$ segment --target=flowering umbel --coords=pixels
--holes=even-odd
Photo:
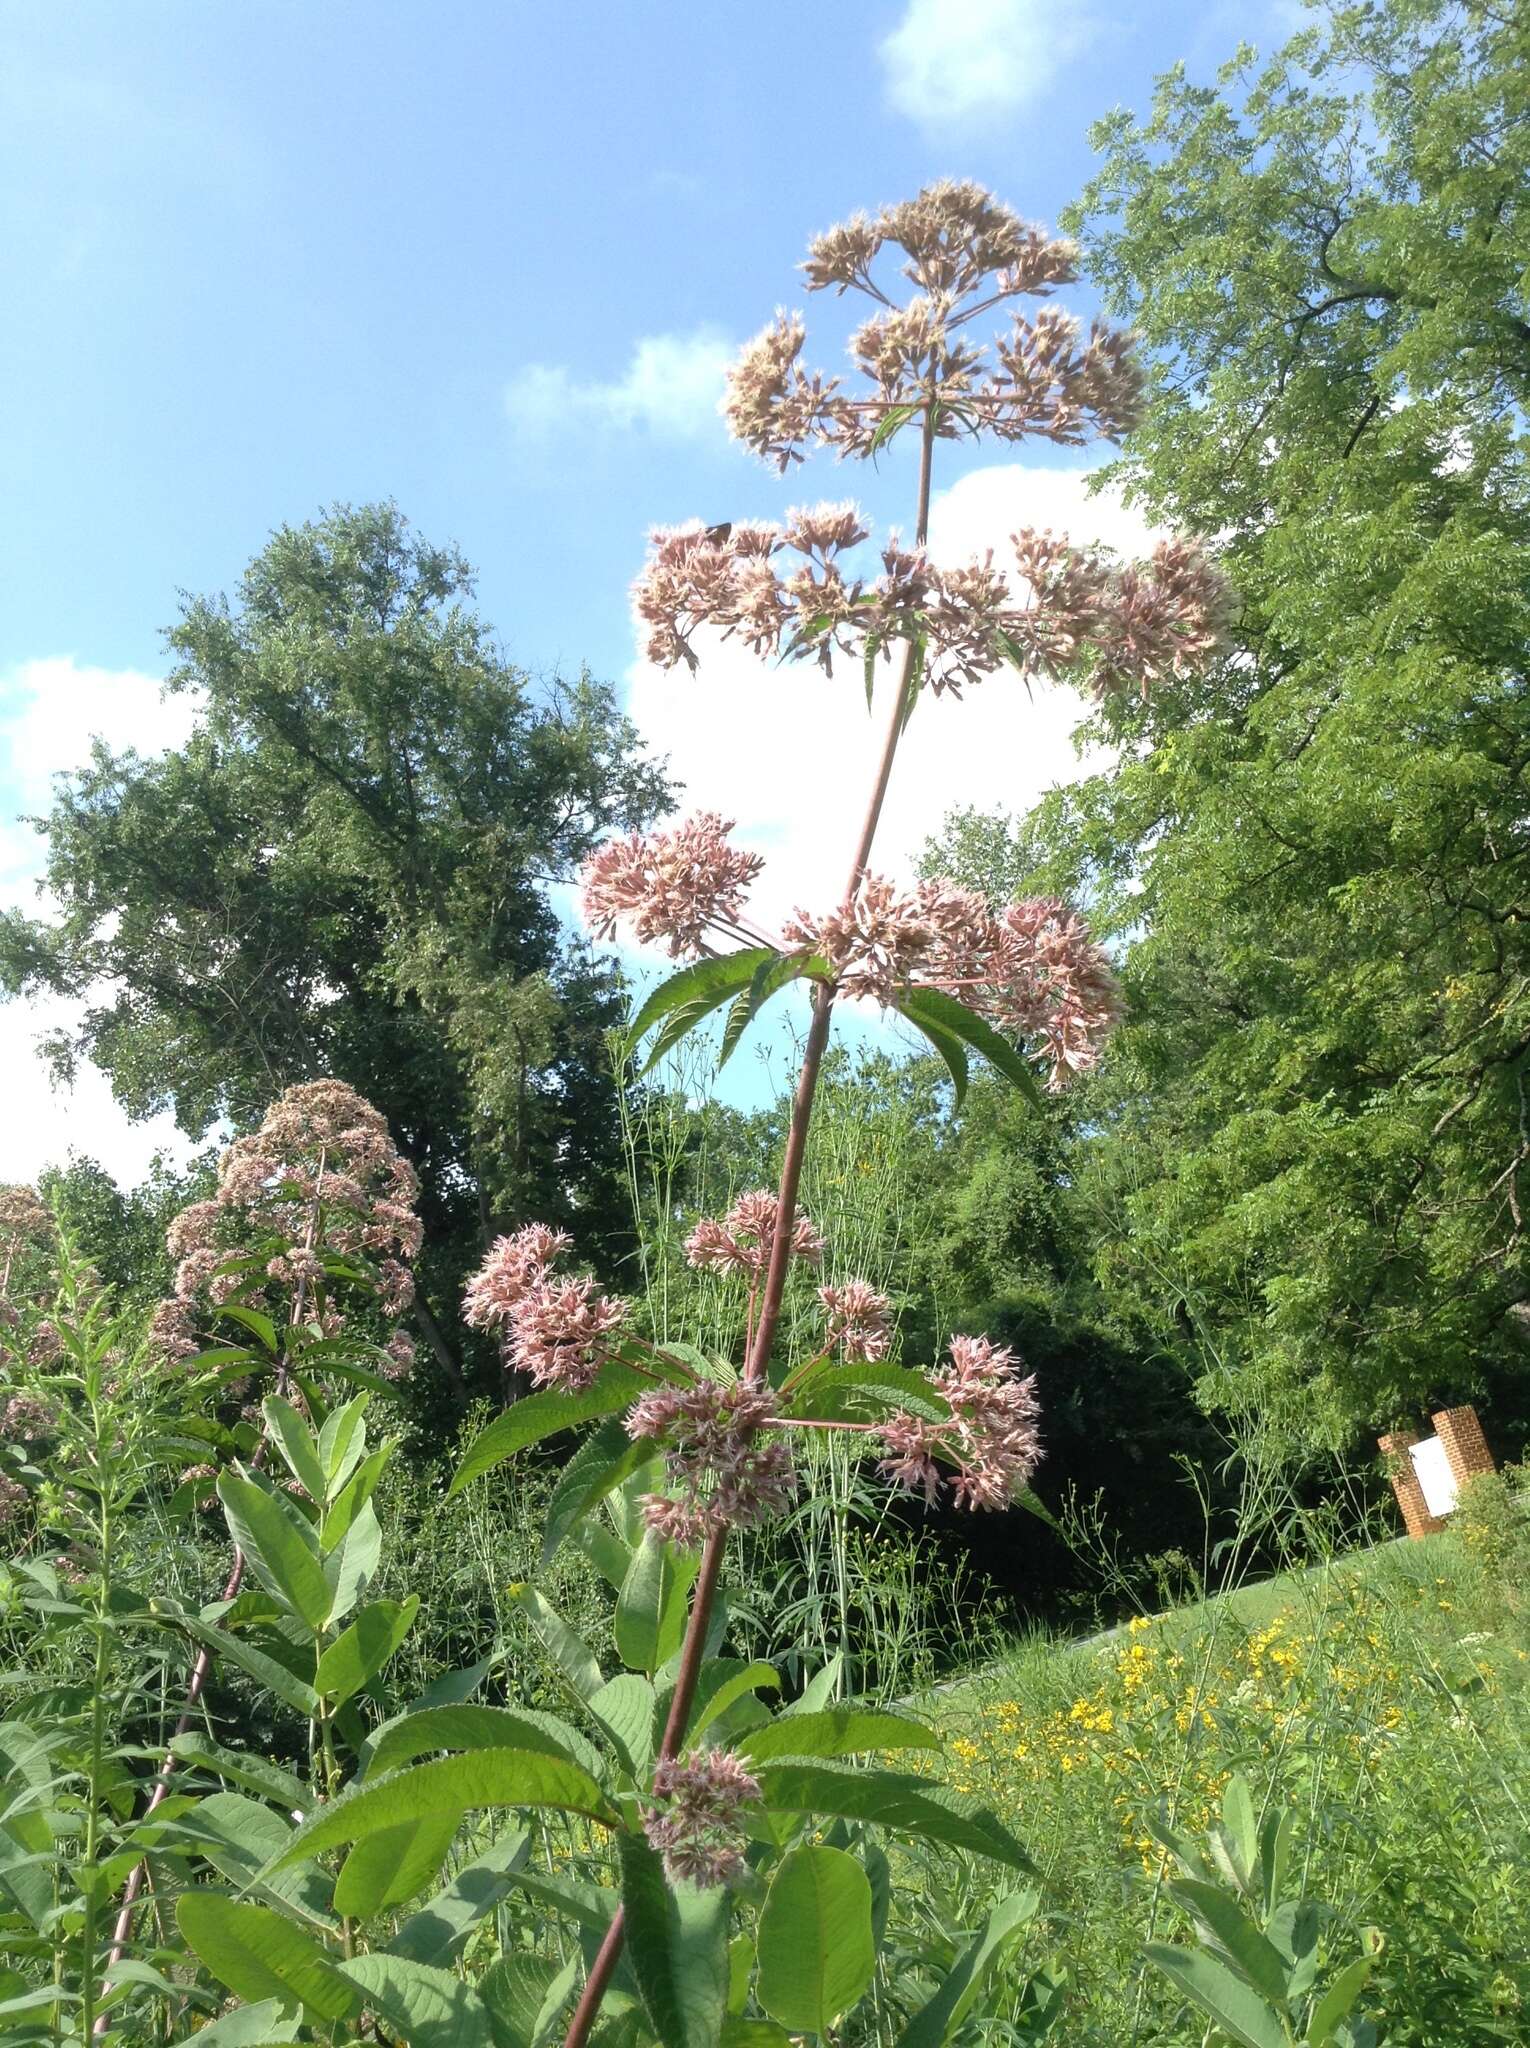
[[[896,1484],[933,1502],[939,1494],[943,1463],[955,1469],[950,1485],[957,1504],[968,1509],[1005,1507],[1029,1481],[1041,1457],[1039,1404],[1033,1375],[1021,1377],[1014,1352],[985,1338],[959,1335],[949,1341],[949,1363],[931,1375],[933,1386],[949,1405],[949,1419],[933,1420],[906,1412],[895,1413],[881,1429],[888,1455],[883,1462],[884,1473]]]
[[[788,1505],[797,1487],[789,1447],[766,1434],[779,1421],[771,1391],[739,1383],[699,1382],[685,1389],[666,1387],[643,1396],[628,1413],[625,1426],[632,1439],[657,1438],[664,1447],[666,1475],[676,1495],[650,1494],[644,1497],[644,1519],[655,1534],[689,1548],[731,1528],[753,1526],[772,1519]]]
[[[345,1083],[329,1079],[295,1085],[275,1100],[255,1133],[234,1140],[222,1156],[215,1196],[180,1211],[167,1232],[167,1247],[177,1263],[174,1295],[156,1309],[149,1335],[163,1357],[192,1356],[211,1310],[230,1301],[336,1336],[347,1321],[339,1296],[350,1290],[372,1295],[387,1317],[401,1317],[414,1297],[411,1267],[424,1233],[415,1209],[418,1176],[396,1147],[382,1114]],[[413,1347],[397,1332],[390,1355],[395,1375],[406,1368]]]
[[[661,1759],[653,1773],[652,1792],[656,1804],[644,1817],[644,1832],[650,1846],[662,1855],[667,1876],[706,1888],[722,1885],[742,1874],[746,1839],[738,1822],[742,1810],[761,1800],[761,1785],[731,1751],[715,1747],[680,1759]]]
[[[630,1307],[626,1301],[601,1295],[591,1279],[553,1274],[551,1265],[572,1243],[565,1233],[534,1223],[514,1235],[499,1238],[464,1291],[464,1319],[471,1326],[503,1335],[507,1363],[528,1374],[536,1385],[577,1392],[590,1385],[617,1350]]]

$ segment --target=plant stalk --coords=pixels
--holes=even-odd
[[[780,1314],[791,1253],[791,1235],[816,1091],[828,1042],[835,989],[822,982],[813,991],[813,1012],[797,1083],[778,1192],[775,1230],[764,1290],[743,1377],[746,1383],[759,1383],[767,1371]],[[698,1577],[670,1711],[657,1758],[659,1762],[678,1755],[689,1720],[711,1620],[726,1540],[726,1531],[709,1538]],[[844,895],[853,896],[865,873],[883,809],[898,745],[907,720],[909,691],[914,678],[915,646],[907,641],[899,666],[882,752]],[[563,2041],[563,2048],[586,2048],[603,1998],[620,1958],[624,1937],[624,1914],[618,1908],[592,1965]],[[927,543],[934,440],[933,406],[936,394],[930,388],[923,413],[915,542],[922,547]]]

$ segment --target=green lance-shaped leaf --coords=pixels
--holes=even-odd
[[[1039,1897],[1034,1891],[1008,1895],[992,1908],[978,1932],[962,1951],[933,1995],[915,2014],[898,2038],[897,2048],[945,2048],[980,1995],[985,1979],[1036,1912]]]
[[[1254,1897],[1259,1870],[1260,1840],[1255,1805],[1247,1780],[1239,1772],[1230,1779],[1223,1794],[1221,1823],[1212,1830],[1209,1841],[1214,1856],[1245,1896]]]
[[[385,1952],[375,1952],[346,1960],[339,1969],[365,1996],[366,2005],[413,2048],[496,2048],[488,2009],[476,1990],[451,1973]]]
[[[1182,1878],[1168,1885],[1169,1897],[1202,1923],[1256,1990],[1273,2003],[1283,2004],[1288,1994],[1288,1967],[1281,1955],[1227,1891],[1218,1886]]]
[[[330,1591],[330,1605],[326,1621],[333,1623],[343,1619],[375,1576],[381,1555],[382,1529],[373,1504],[368,1500],[357,1513],[343,1540],[324,1560],[325,1579]]]
[[[775,1812],[832,1815],[871,1822],[986,1857],[1030,1876],[1035,1867],[1021,1844],[993,1813],[951,1790],[916,1777],[837,1762],[787,1759],[762,1765],[757,1773],[766,1808]]]
[[[251,1331],[268,1354],[275,1356],[280,1346],[275,1325],[271,1317],[262,1311],[234,1302],[227,1302],[214,1309],[217,1316],[237,1323]]]
[[[318,1443],[318,1455],[325,1474],[325,1499],[331,1498],[346,1482],[365,1454],[366,1444],[365,1414],[371,1398],[369,1393],[363,1392],[329,1414],[321,1428]]]
[[[720,1045],[716,1071],[721,1072],[752,1022],[776,994],[803,973],[806,962],[799,956],[780,956],[767,961],[755,970],[748,986],[733,998]]]
[[[271,1909],[204,1889],[183,1892],[175,1907],[179,1932],[211,1973],[238,1998],[251,2003],[276,1997],[284,2003],[300,2002],[306,2012],[323,2021],[352,2020],[362,2008],[361,1994],[346,1980],[324,1948],[313,1938]]]
[[[483,1975],[478,1988],[493,2017],[498,2048],[535,2048],[549,2039],[551,2024],[566,2004],[578,1980],[580,1957],[575,1953],[561,1969],[555,1959],[534,1953],[518,1952],[503,1956]],[[604,2032],[596,2037],[602,2048],[616,2048]],[[637,2016],[635,2006],[628,2017]]]
[[[631,1439],[619,1417],[611,1417],[592,1433],[560,1474],[549,1505],[542,1550],[544,1568],[583,1517],[625,1479],[657,1455],[657,1446],[652,1439]]]
[[[650,1680],[632,1672],[624,1672],[611,1679],[587,1702],[587,1709],[611,1742],[626,1769],[635,1778],[647,1772],[653,1756],[656,1690]]]
[[[525,1615],[534,1632],[579,1698],[587,1700],[600,1690],[605,1681],[598,1659],[588,1644],[534,1587],[521,1584],[509,1587],[508,1595]]]
[[[707,958],[681,970],[654,990],[642,1004],[627,1033],[625,1045],[629,1055],[653,1026],[679,1008],[705,1003],[704,1016],[749,984],[757,969],[779,957],[772,947],[753,947],[718,958]]]
[[[931,1018],[915,1010],[906,1000],[901,1006],[901,1014],[920,1031],[945,1064],[953,1082],[955,1108],[960,1109],[964,1101],[969,1081],[969,1064],[965,1046],[959,1037]]]
[[[1347,2017],[1363,1989],[1372,1968],[1373,1958],[1362,1955],[1339,1972],[1313,2006],[1307,2029],[1308,2048],[1329,2048],[1338,2027]]]
[[[214,1655],[236,1665],[274,1695],[306,1717],[312,1718],[319,1712],[320,1698],[311,1686],[288,1669],[283,1663],[232,1631],[208,1625],[190,1616],[178,1615],[175,1624],[201,1644],[205,1644]]]
[[[395,1653],[410,1630],[419,1606],[419,1596],[412,1594],[403,1602],[379,1600],[362,1609],[348,1628],[323,1653],[316,1668],[315,1690],[338,1703],[358,1693]]]
[[[449,1807],[373,1833],[353,1844],[342,1866],[334,1888],[334,1910],[354,1918],[365,1918],[413,1898],[437,1880],[460,1825],[460,1815]]]
[[[607,1826],[617,1818],[599,1784],[588,1772],[566,1760],[523,1749],[489,1749],[408,1766],[379,1779],[353,1783],[296,1829],[284,1850],[262,1872],[263,1878],[299,1860],[428,1815],[450,1810],[460,1814],[480,1808],[551,1808],[581,1813]]]
[[[369,1503],[376,1486],[392,1456],[393,1447],[385,1444],[360,1461],[341,1485],[321,1521],[319,1535],[320,1549],[326,1555],[332,1553],[346,1537]]]
[[[863,1752],[940,1748],[940,1737],[924,1724],[885,1711],[843,1706],[818,1712],[781,1717],[744,1735],[737,1744],[740,1753],[757,1764],[784,1756],[807,1758],[844,1756]]]
[[[229,1782],[241,1785],[289,1811],[302,1806],[309,1796],[308,1790],[296,1777],[257,1753],[225,1749],[197,1731],[171,1737],[169,1748],[173,1755],[200,1768],[217,1774]]]
[[[531,1845],[528,1833],[507,1831],[480,1856],[457,1870],[449,1882],[404,1922],[388,1945],[391,1952],[437,1967],[445,1966],[466,1940],[473,1927],[496,1908],[512,1889],[511,1874],[525,1862]]]
[[[1188,1949],[1157,1943],[1146,1944],[1143,1953],[1163,1973],[1240,2048],[1289,2048],[1290,2038],[1278,2015],[1266,2001],[1219,1959],[1203,1949]]]
[[[764,1689],[780,1691],[780,1673],[769,1663],[759,1661],[746,1663],[736,1659],[709,1659],[703,1663],[698,1679],[686,1736],[687,1742],[694,1743],[704,1730],[728,1711],[740,1699]]]
[[[679,1648],[686,1622],[686,1596],[700,1566],[697,1554],[680,1550],[648,1533],[634,1556],[613,1617],[613,1632],[618,1653],[628,1668],[653,1673]]]
[[[262,1412],[274,1441],[293,1476],[315,1502],[322,1503],[328,1495],[327,1476],[307,1424],[292,1405],[277,1395],[268,1395],[262,1403]]]
[[[950,1404],[920,1371],[888,1362],[840,1364],[837,1360],[824,1360],[792,1385],[786,1412],[797,1420],[837,1420],[856,1414],[886,1414],[903,1409],[931,1422],[950,1418]]]
[[[434,1751],[463,1751],[502,1748],[520,1749],[561,1758],[597,1777],[603,1764],[599,1753],[584,1735],[553,1714],[531,1709],[510,1709],[468,1702],[437,1705],[396,1720],[376,1736],[364,1774],[373,1779]]]
[[[290,2001],[273,1998],[237,2006],[192,2035],[197,2048],[270,2048],[270,2044],[287,2043],[297,2039],[301,2019],[282,2017],[290,2008]]]
[[[298,1510],[252,1480],[227,1471],[218,1480],[217,1491],[234,1538],[261,1584],[296,1614],[310,1630],[319,1631],[329,1616],[331,1600],[315,1533]]]
[[[640,1835],[619,1837],[623,1906],[629,1938],[627,1950],[648,2015],[664,2048],[716,2048],[726,2007],[729,1979],[727,1940],[730,1915],[728,1893],[722,1886],[700,1890],[688,1883],[668,1884],[659,1858]]]
[[[867,1876],[854,1857],[837,1848],[817,1845],[793,1849],[782,1860],[773,1877],[759,1923],[757,1997],[768,2013],[791,2031],[823,2035],[862,1998],[871,1981],[877,1960],[872,1928],[872,1892]]]
[[[928,1035],[931,1025],[977,1052],[1023,1093],[1036,1109],[1044,1109],[1044,1097],[1031,1067],[1013,1044],[979,1015],[941,990],[922,988],[909,991],[897,1004],[899,1011]]]
[[[448,1489],[449,1498],[520,1450],[579,1423],[600,1419],[627,1408],[652,1386],[652,1378],[614,1361],[603,1368],[591,1386],[576,1393],[546,1391],[518,1400],[474,1438]]]

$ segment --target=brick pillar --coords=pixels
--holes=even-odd
[[[1392,1432],[1377,1439],[1386,1460],[1388,1473],[1410,1538],[1420,1538],[1441,1531],[1445,1526],[1445,1521],[1430,1514],[1411,1460],[1408,1454],[1409,1446],[1423,1440],[1423,1432],[1416,1430]]]
[[[1438,1412],[1431,1419],[1445,1452],[1448,1463],[1458,1486],[1463,1486],[1472,1478],[1494,1472],[1497,1468],[1487,1444],[1475,1409],[1469,1405]]]

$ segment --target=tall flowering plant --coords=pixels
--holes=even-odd
[[[938,566],[926,550],[936,444],[986,434],[1074,443],[1130,425],[1143,388],[1126,336],[1034,303],[1074,277],[1074,253],[969,184],[945,184],[817,238],[805,267],[808,288],[868,297],[848,383],[805,368],[802,322],[782,314],[745,351],[730,377],[725,413],[736,436],[783,472],[818,444],[866,460],[903,435],[918,441],[918,486],[910,539],[885,538],[876,575],[855,567],[870,532],[852,504],[794,510],[780,523],[660,531],[634,592],[653,660],[702,668],[709,635],[738,636],[754,651],[891,681],[889,714],[851,867],[838,891],[769,931],[748,909],[761,866],[714,811],[598,848],[583,874],[583,909],[597,938],[627,929],[677,965],[633,1017],[628,1043],[651,1063],[720,1011],[724,1058],[772,998],[801,982],[812,1008],[777,1187],[750,1191],[690,1234],[685,1256],[741,1295],[745,1341],[737,1359],[647,1340],[632,1307],[578,1268],[568,1236],[536,1223],[498,1241],[468,1287],[463,1312],[536,1387],[473,1440],[452,1484],[460,1492],[533,1443],[592,1424],[553,1488],[543,1557],[574,1541],[613,1587],[616,1674],[532,1586],[513,1590],[567,1690],[569,1716],[469,1702],[487,1665],[383,1721],[252,1876],[259,1900],[186,1894],[176,1915],[187,1942],[227,1987],[266,1986],[273,2012],[349,2024],[364,2008],[406,2039],[591,2041],[697,2048],[832,2034],[873,1985],[893,1868],[876,1840],[883,1830],[1024,1872],[1026,1851],[998,1818],[931,1775],[936,1736],[918,1718],[837,1700],[832,1669],[774,1715],[777,1670],[727,1656],[724,1560],[732,1534],[782,1514],[798,1488],[798,1445],[812,1431],[864,1446],[891,1484],[971,1509],[1001,1508],[1026,1486],[1041,1454],[1036,1388],[1011,1351],[978,1333],[957,1334],[932,1373],[894,1360],[889,1302],[864,1278],[823,1279],[824,1238],[797,1202],[819,1077],[839,1005],[868,1002],[906,1017],[941,1055],[960,1098],[974,1054],[1034,1097],[1094,1064],[1120,1007],[1109,964],[1073,911],[1050,898],[998,906],[940,879],[907,889],[871,865],[878,824],[902,737],[924,694],[959,696],[1007,669],[1106,690],[1143,689],[1212,649],[1225,596],[1215,571],[1191,547],[1172,541],[1128,565],[1020,526],[1008,561]],[[1003,1897],[934,1996],[882,1984],[906,2041],[948,2041],[1020,1931],[1027,1907]],[[475,1982],[451,1970],[489,1908],[514,1892],[574,1931],[569,1949],[503,1955]],[[408,1917],[388,1919],[438,1881],[464,1815],[484,1807],[536,1811],[548,1866],[533,1868],[528,1836],[496,1840]],[[804,1358],[775,1356],[792,1276],[816,1292],[820,1337]],[[300,1950],[267,1901],[292,1892],[299,1870],[322,1919]],[[385,1915],[374,1953],[353,1915]],[[991,314],[1003,330],[984,344],[975,323]]]

